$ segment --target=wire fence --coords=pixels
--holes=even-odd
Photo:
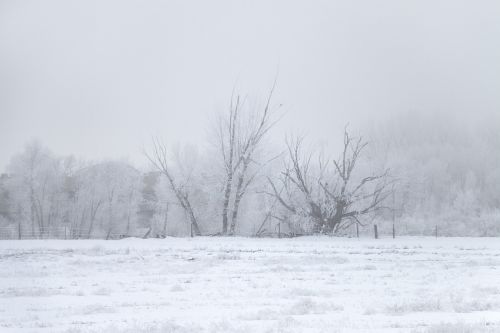
[[[25,230],[25,228],[13,227],[0,227],[0,240],[12,240],[19,239],[17,240],[30,239],[120,239],[128,237],[136,236],[138,235],[128,235],[122,232],[104,231],[94,231],[90,232],[86,229],[73,228],[65,226],[61,227],[39,228]]]

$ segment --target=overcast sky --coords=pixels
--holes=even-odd
[[[141,148],[152,135],[159,135],[172,142],[203,143],[207,136],[206,127],[211,115],[227,107],[232,88],[236,82],[240,91],[256,98],[266,93],[278,71],[277,103],[282,103],[287,114],[274,134],[274,139],[281,140],[285,132],[299,130],[318,140],[325,140],[334,135],[348,122],[358,126],[402,112],[433,112],[465,119],[487,117],[500,113],[500,1],[400,1],[286,1],[185,1],[51,1],[0,1],[0,171],[13,154],[19,152],[30,139],[37,138],[57,154],[71,154],[91,159],[127,157],[135,163],[142,163]]]

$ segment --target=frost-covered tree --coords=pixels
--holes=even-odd
[[[6,174],[1,174],[0,177],[0,216],[4,217],[4,222],[0,227],[7,225],[6,221],[7,221],[12,219],[11,214],[11,201],[9,197],[9,192],[7,188],[8,175]]]
[[[128,235],[135,226],[140,176],[140,172],[124,162],[107,162],[92,164],[79,161],[72,157],[61,157],[53,154],[36,141],[28,144],[22,153],[13,157],[8,167],[8,176],[4,176],[3,186],[8,194],[9,218],[16,226],[16,232],[20,238],[33,237],[109,237],[119,235]]]
[[[74,219],[75,232],[82,237],[91,237],[95,232],[107,238],[119,235],[128,235],[134,227],[139,197],[139,187],[141,176],[138,170],[123,162],[110,161],[87,166],[79,171],[75,176],[75,203],[78,207],[80,219]]]
[[[192,193],[191,180],[194,174],[193,170],[194,164],[190,163],[186,164],[182,164],[181,153],[177,152],[175,155],[177,169],[178,173],[176,174],[172,168],[170,158],[166,144],[157,138],[154,138],[152,144],[151,152],[144,152],[147,158],[155,168],[158,171],[168,180],[169,187],[172,192],[175,195],[176,201],[184,211],[189,221],[193,231],[193,234],[199,236],[201,233],[196,213],[190,197]]]
[[[63,183],[61,159],[56,157],[39,143],[35,141],[27,145],[22,153],[13,157],[7,169],[9,173],[8,188],[14,204],[17,218],[20,224],[20,230],[31,237],[44,237],[49,235],[50,231],[61,217],[64,200],[62,189]]]
[[[343,148],[339,158],[330,160],[320,155],[316,164],[312,161],[315,154],[303,152],[303,138],[297,138],[287,142],[287,150],[288,154],[284,168],[277,181],[269,178],[269,183],[272,190],[270,194],[288,211],[289,215],[296,216],[311,224],[311,231],[325,233],[337,233],[354,224],[363,225],[362,218],[366,215],[376,212],[384,208],[383,204],[391,192],[390,181],[386,170],[379,173],[371,171],[366,174],[357,174],[360,157],[368,143],[361,138],[352,138],[346,129],[344,133]]]
[[[259,168],[254,166],[259,165],[255,159],[257,151],[263,143],[263,139],[276,122],[271,105],[275,85],[273,85],[262,107],[256,106],[251,106],[247,100],[238,95],[232,95],[227,115],[220,117],[216,123],[217,145],[224,170],[222,210],[222,234],[234,235],[238,220],[241,202],[251,184],[258,173]]]
[[[456,119],[443,118],[423,113],[411,113],[398,116],[373,127],[370,134],[372,141],[368,151],[374,165],[391,169],[391,173],[398,178],[398,185],[396,189],[397,219],[401,222],[402,232],[413,234],[432,234],[437,226],[441,235],[485,235],[485,229],[495,233],[500,230],[500,225],[494,216],[500,216],[500,197],[497,192],[500,187],[500,155],[497,150],[500,145],[500,133],[495,122],[485,122],[479,121],[466,123]]]

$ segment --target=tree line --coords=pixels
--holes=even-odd
[[[270,133],[284,115],[273,100],[274,86],[260,103],[251,103],[245,98],[233,92],[227,111],[212,119],[212,145],[201,151],[191,146],[172,147],[156,136],[144,150],[144,156],[151,166],[149,170],[139,170],[127,162],[110,160],[97,163],[78,159],[72,156],[57,156],[38,142],[30,142],[21,153],[13,157],[6,171],[0,178],[0,236],[4,238],[103,238],[223,235],[288,236],[312,234],[349,235],[370,230],[371,224],[378,223],[382,230],[395,223],[400,234],[429,234],[438,224],[445,235],[492,235],[500,232],[500,136],[494,125],[479,134],[474,128],[467,131],[448,121],[440,123],[432,117],[419,117],[420,126],[415,125],[414,116],[408,115],[393,119],[367,130],[369,140],[345,127],[336,151],[309,147],[304,136],[288,136],[281,148],[274,149],[269,145]]]

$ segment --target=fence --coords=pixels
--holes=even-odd
[[[28,229],[22,228],[20,229],[14,226],[12,227],[0,227],[0,240],[17,239],[119,239],[136,235],[127,235],[121,232],[113,232],[97,231],[89,233],[89,229],[82,229],[67,227],[59,227]]]

